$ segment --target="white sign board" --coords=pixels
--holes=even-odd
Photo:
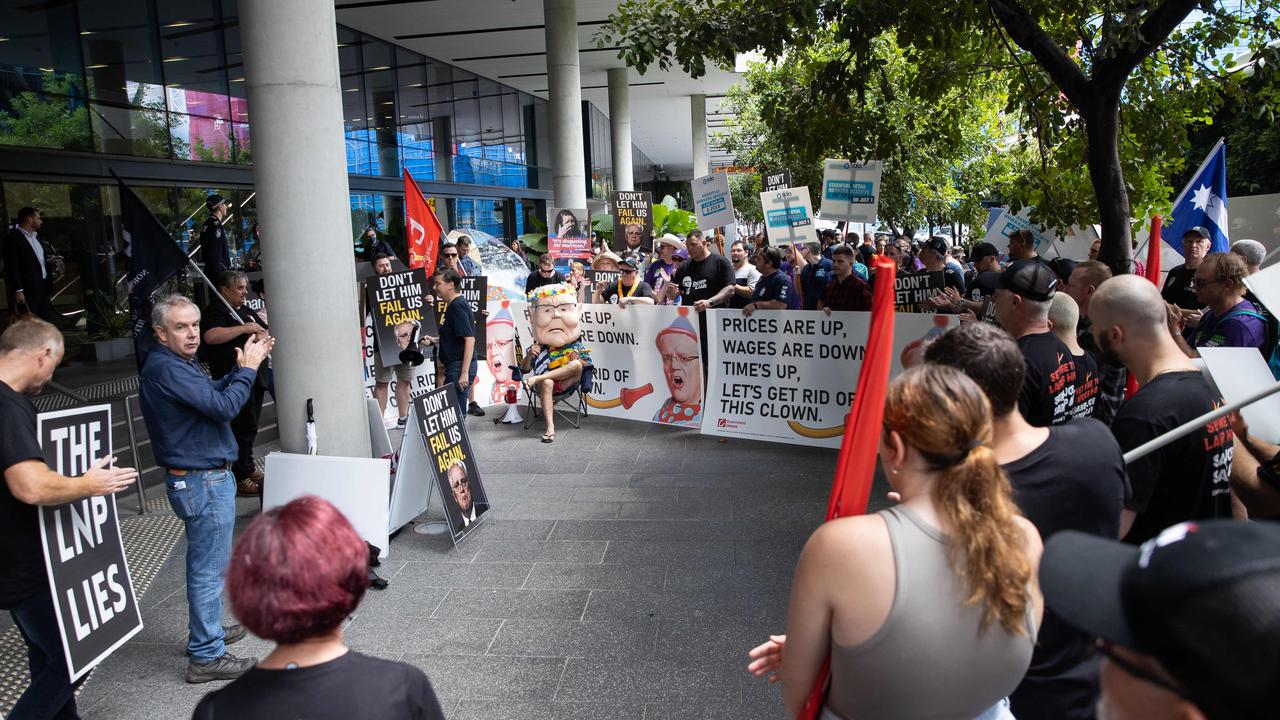
[[[1030,230],[1035,240],[1037,250],[1043,254],[1041,248],[1047,249],[1055,240],[1053,234],[1042,232],[1028,219],[1030,209],[1024,207],[1018,214],[1014,214],[1007,208],[1001,208],[994,213],[983,241],[993,244],[1003,253],[1007,250],[1007,237],[1015,231]]]
[[[1225,347],[1221,348],[1202,347],[1198,349],[1212,379],[1226,403],[1239,401],[1276,382],[1265,359],[1256,348]],[[1248,425],[1250,434],[1272,444],[1280,444],[1280,394],[1273,394],[1267,398],[1243,408],[1241,414]]]
[[[883,164],[881,160],[859,163],[841,159],[826,159],[824,165],[823,186],[820,211],[825,221],[842,220],[851,222],[872,223],[876,221]]]
[[[714,173],[693,180],[691,184],[696,217],[699,226],[704,232],[712,229],[731,225],[736,222],[730,193],[728,173]]]
[[[1280,314],[1280,263],[1264,269],[1244,279],[1245,284],[1273,315]]]
[[[788,244],[817,242],[814,214],[808,187],[799,187],[759,193],[769,244],[776,246]]]
[[[717,310],[708,312],[708,351],[712,357],[709,371],[708,400],[702,425],[703,434],[839,449],[865,353],[871,318],[870,312],[833,312],[830,316],[818,311],[758,311],[747,317],[737,310]],[[902,356],[957,322],[956,316],[895,313],[892,376],[903,371]]]
[[[274,452],[267,455],[265,467],[266,482],[263,487],[263,511],[270,510],[305,495],[315,495],[328,501],[340,510],[365,541],[380,549],[380,557],[387,557],[389,544],[388,519],[390,488],[389,460],[383,459],[319,456]]]

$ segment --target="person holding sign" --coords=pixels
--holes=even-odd
[[[790,279],[780,271],[781,253],[777,247],[766,247],[758,251],[755,258],[755,263],[761,277],[753,294],[752,301],[743,308],[742,314],[749,317],[756,309],[775,310],[787,310],[794,291]]]
[[[0,427],[0,468],[5,480],[0,486],[0,608],[8,610],[27,646],[31,683],[10,711],[9,719],[78,717],[74,695],[44,561],[38,506],[58,505],[89,496],[105,496],[126,489],[138,476],[136,469],[111,467],[114,457],[97,458],[82,477],[65,477],[47,466],[37,432],[36,410],[27,397],[37,395],[49,380],[64,354],[63,336],[51,323],[35,318],[23,318],[9,325],[0,336]]]
[[[384,365],[378,342],[378,332],[373,335],[374,349],[373,358],[375,374],[374,396],[379,406],[380,417],[385,413],[390,383],[393,375],[396,381],[395,395],[397,404],[398,417],[397,426],[403,429],[406,424],[409,405],[410,387],[413,375],[413,368],[405,363],[399,363],[389,367]],[[390,256],[379,254],[375,260],[373,266],[375,275],[390,275],[393,271]],[[398,343],[404,330],[397,326],[396,335]],[[408,334],[405,334],[405,345],[401,346],[402,351],[407,345]]]
[[[187,536],[186,578],[189,624],[187,683],[200,683],[239,677],[257,662],[252,658],[238,658],[225,650],[225,644],[245,637],[241,627],[226,628],[221,625],[223,576],[230,555],[235,517],[235,482],[229,466],[239,453],[230,424],[250,397],[258,369],[274,346],[274,338],[249,335],[243,347],[235,350],[236,369],[218,380],[211,380],[194,361],[200,342],[200,311],[191,301],[179,295],[170,295],[155,302],[152,319],[158,345],[148,356],[139,381],[140,402],[158,466],[165,468],[165,487],[170,506],[184,523]]]
[[[606,287],[602,293],[603,302],[615,304],[624,309],[629,305],[654,305],[653,290],[648,284],[638,279],[637,259],[630,255],[623,258],[619,263],[620,277],[618,281]]]
[[[478,356],[475,350],[475,323],[470,304],[460,293],[461,276],[456,269],[444,268],[437,271],[433,277],[434,292],[446,305],[440,328],[438,361],[443,368],[444,385],[456,384],[460,405],[464,408],[468,406],[468,388],[476,381],[478,373]]]
[[[525,358],[524,377],[527,393],[536,393],[541,400],[546,430],[541,440],[545,443],[554,442],[554,397],[572,390],[578,383],[586,367],[591,365],[590,354],[581,340],[581,315],[575,292],[570,286],[562,284],[545,286],[529,294],[529,309],[534,342]]]

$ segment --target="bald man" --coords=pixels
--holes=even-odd
[[[1076,384],[1074,403],[1070,413],[1072,419],[1090,417],[1094,417],[1096,404],[1099,398],[1102,380],[1098,365],[1092,356],[1083,349],[1078,341],[1077,330],[1080,318],[1079,310],[1075,300],[1067,293],[1059,292],[1051,299],[1048,314],[1048,318],[1051,330],[1071,353],[1076,369]]]
[[[1125,453],[1221,405],[1222,401],[1174,340],[1167,323],[1167,310],[1157,287],[1138,275],[1122,275],[1105,281],[1090,300],[1092,330],[1105,362],[1123,365],[1138,380],[1139,391],[1121,406],[1112,424],[1112,431]],[[1136,545],[1154,537],[1164,528],[1184,521],[1232,516],[1230,478],[1232,462],[1232,429],[1225,417],[1127,465],[1133,494],[1122,513],[1121,538]]]

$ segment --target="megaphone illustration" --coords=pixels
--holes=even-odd
[[[425,357],[419,348],[421,337],[421,325],[419,321],[414,321],[408,344],[406,348],[400,352],[399,357],[400,361],[411,366],[419,366],[425,361]]]

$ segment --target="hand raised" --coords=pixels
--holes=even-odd
[[[257,370],[270,352],[275,343],[275,339],[268,336],[261,340],[257,334],[249,337],[243,348],[237,349],[236,354],[237,363],[239,367]]]
[[[137,470],[133,468],[126,468],[110,467],[117,459],[112,456],[105,456],[92,464],[90,470],[83,475],[90,485],[89,496],[105,496],[122,490],[134,483],[138,476]]]

